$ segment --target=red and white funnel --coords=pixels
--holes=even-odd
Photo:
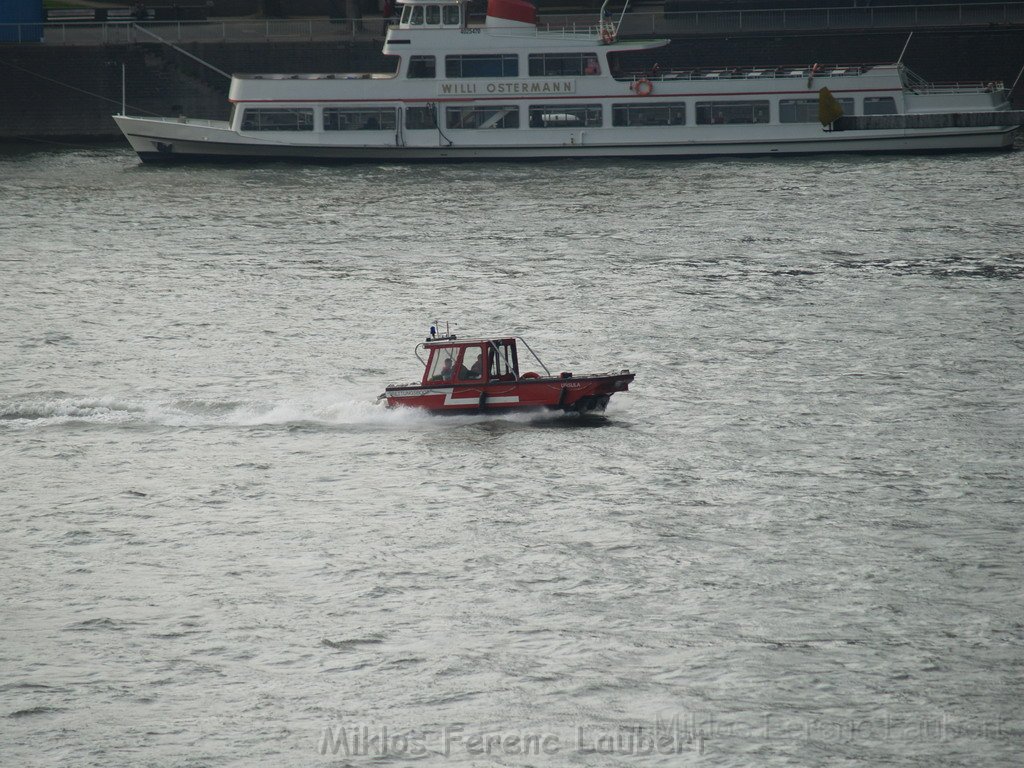
[[[528,0],[488,0],[486,26],[493,29],[505,29],[514,30],[518,28],[525,29],[536,29],[537,19],[536,7]]]

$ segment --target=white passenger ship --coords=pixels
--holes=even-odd
[[[632,71],[628,62],[667,44],[668,40],[621,41],[616,35],[623,16],[613,19],[605,13],[589,32],[538,30],[535,7],[525,0],[490,0],[484,24],[468,23],[468,0],[400,0],[401,20],[388,30],[382,53],[398,61],[394,74],[234,75],[230,88],[231,116],[228,121],[114,116],[119,126],[142,160],[273,158],[359,160],[504,159],[792,154],[831,152],[934,151],[1010,148],[1021,113],[1011,111],[1001,82],[947,87],[926,83],[901,64],[874,66],[749,67],[724,69]]]

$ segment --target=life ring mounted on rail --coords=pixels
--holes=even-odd
[[[651,81],[646,78],[642,78],[633,83],[633,88],[635,95],[644,97],[651,95],[654,89]]]

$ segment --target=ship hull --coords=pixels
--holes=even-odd
[[[613,394],[626,391],[635,377],[631,372],[613,375],[563,378],[549,377],[477,384],[388,386],[383,396],[389,407],[408,407],[435,413],[468,414],[522,412],[550,410],[569,412],[602,412]]]
[[[671,139],[640,143],[605,140],[597,130],[580,137],[568,131],[562,143],[487,146],[470,144],[437,146],[404,144],[352,145],[255,141],[225,127],[213,128],[208,124],[118,116],[114,117],[137,154],[145,162],[294,160],[298,161],[361,162],[562,160],[576,158],[687,158],[725,156],[796,155],[842,153],[913,153],[996,150],[1013,148],[1015,126],[993,126],[970,129],[909,129],[824,132],[812,137],[739,135],[727,140]]]

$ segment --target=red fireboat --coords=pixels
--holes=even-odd
[[[388,385],[379,399],[385,399],[388,407],[408,407],[424,409],[431,412],[462,414],[512,412],[542,409],[584,413],[604,411],[612,394],[626,391],[636,375],[627,370],[611,373],[575,375],[571,372],[551,373],[522,337],[460,339],[448,332],[439,333],[436,324],[430,328],[430,336],[415,348],[415,354],[425,368],[420,383]],[[544,372],[520,371],[519,345],[526,349]]]

